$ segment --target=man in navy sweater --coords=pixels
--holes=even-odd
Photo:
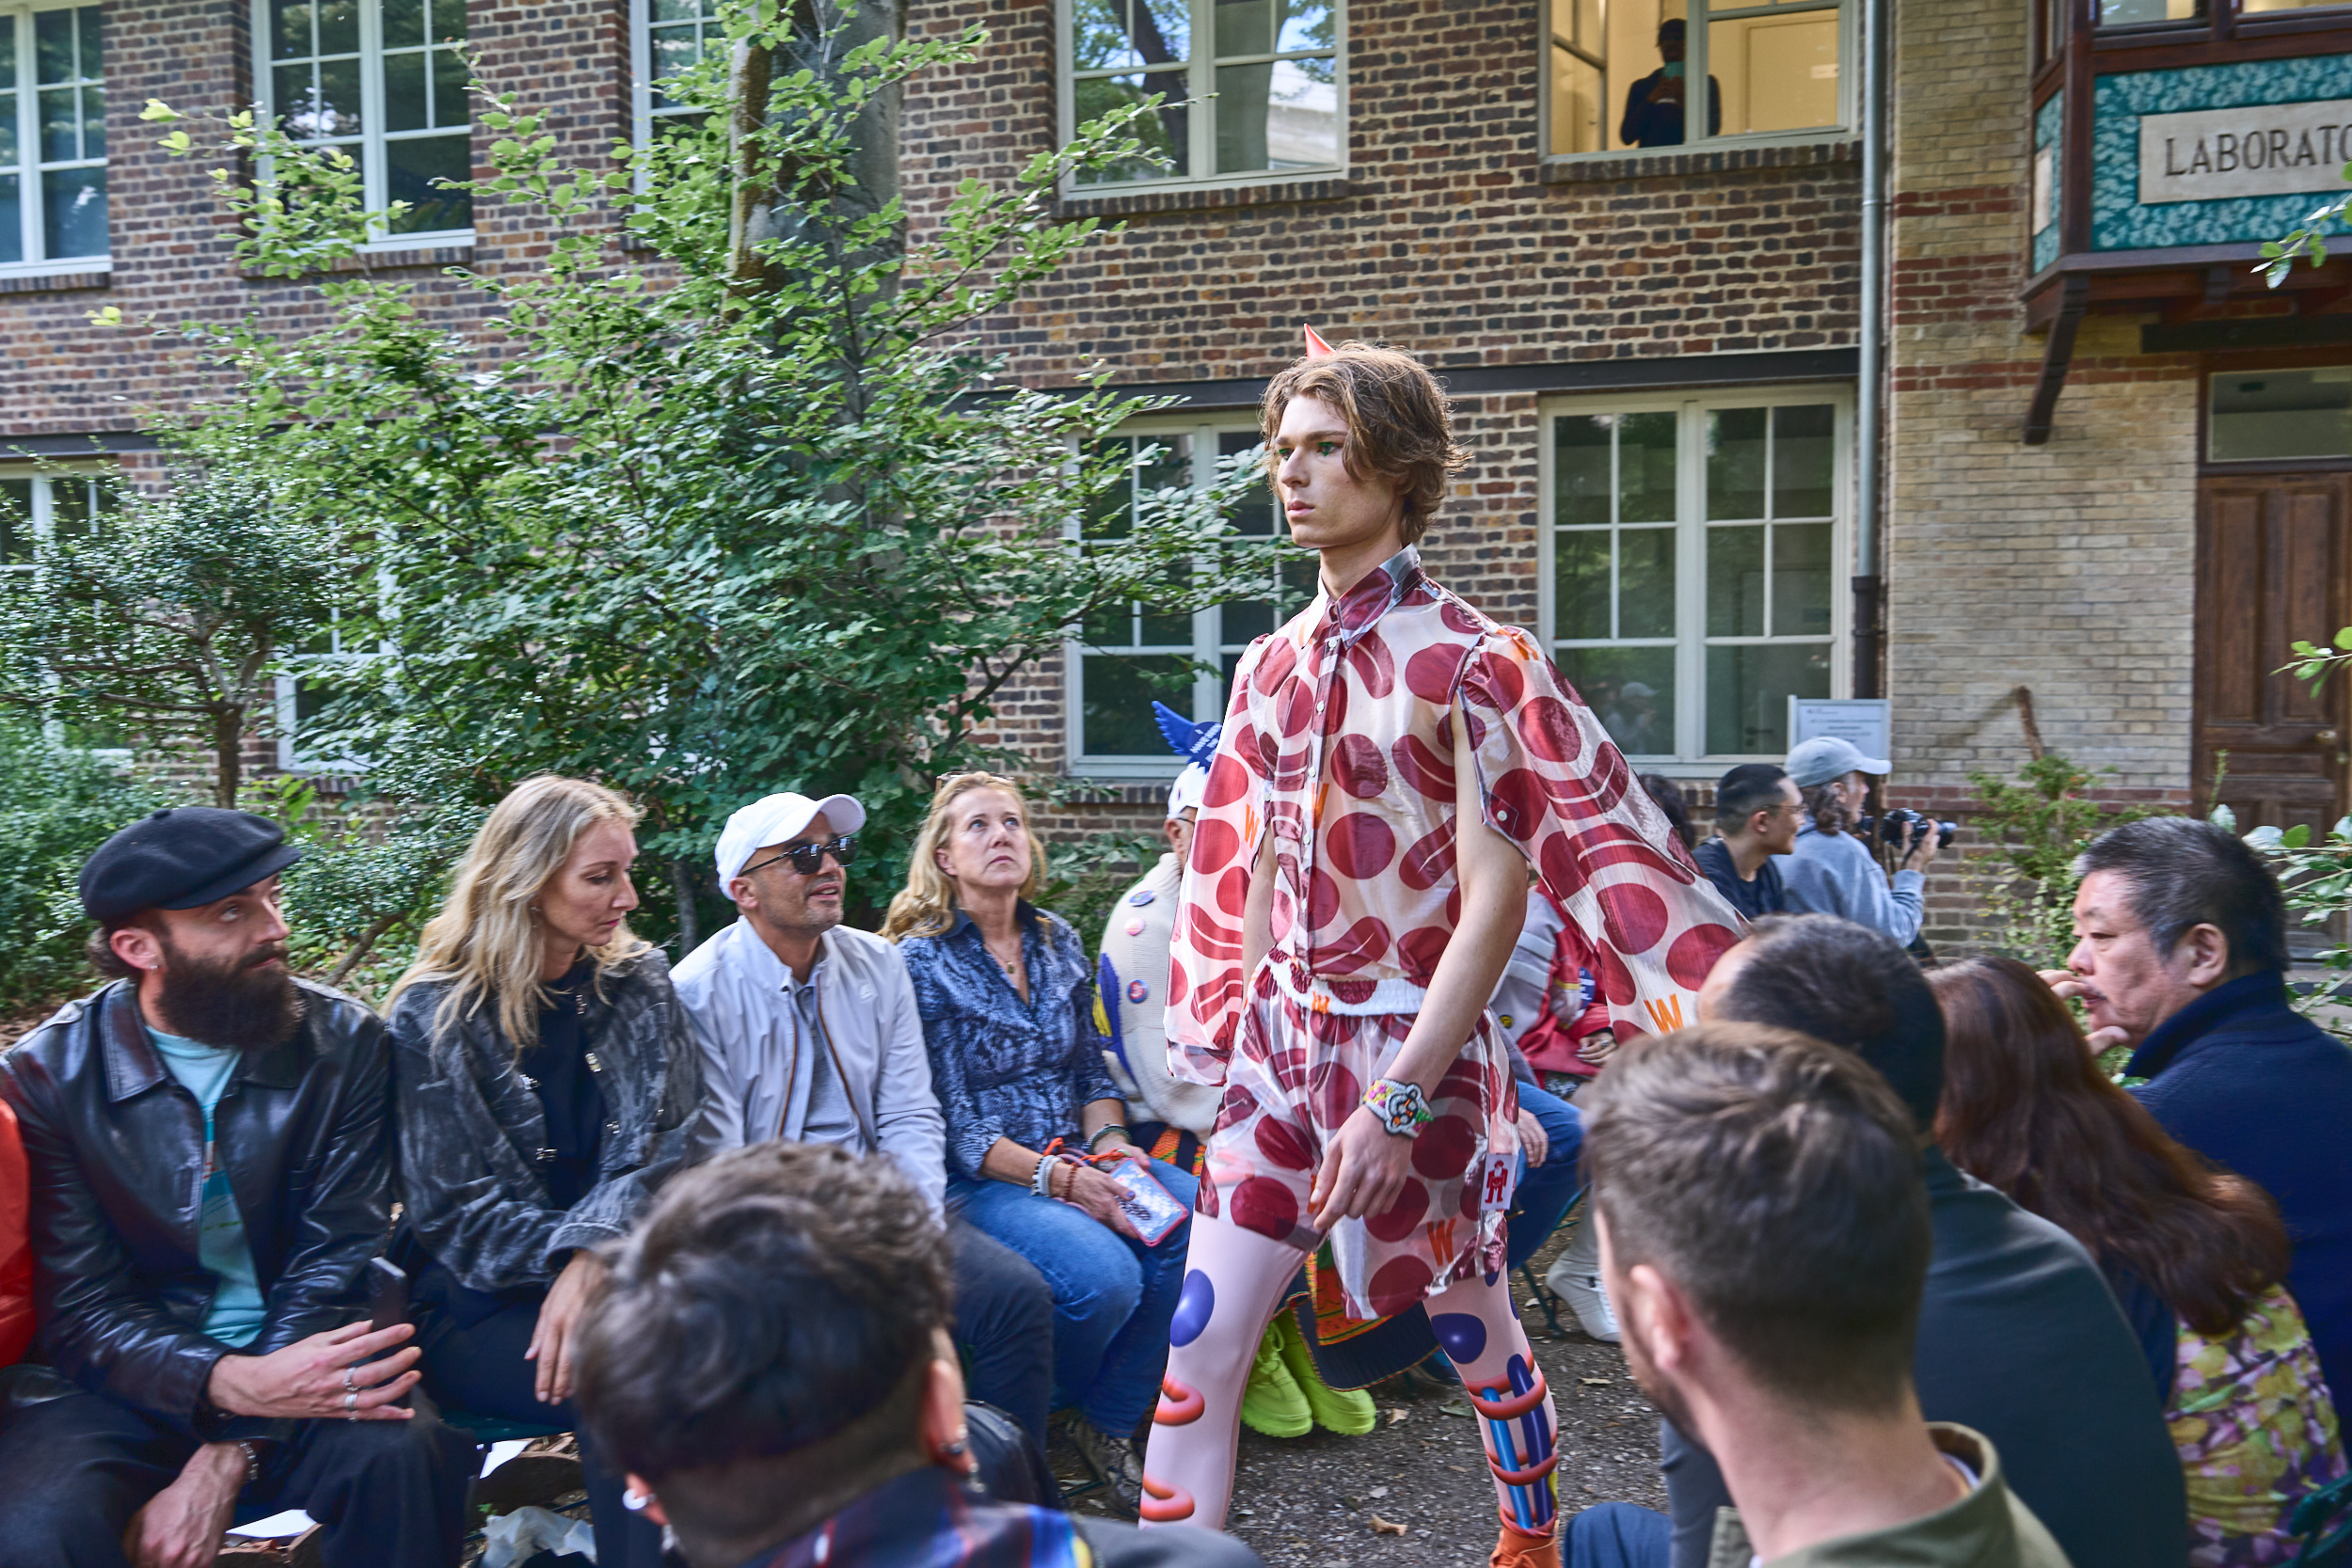
[[[2083,879],[2074,905],[2075,945],[2067,970],[2047,974],[2058,993],[2086,1002],[2096,1049],[2133,1045],[2128,1073],[2148,1081],[2134,1090],[2170,1135],[2213,1162],[2259,1183],[2276,1199],[2295,1246],[2287,1285],[2302,1309],[2328,1384],[2340,1402],[2352,1392],[2352,1051],[2292,1009],[2284,983],[2286,912],[2278,883],[2253,850],[2227,832],[2191,818],[2159,817],[2124,824],[2097,838],[2076,863]]]

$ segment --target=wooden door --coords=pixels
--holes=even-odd
[[[2225,771],[2217,797],[2232,807],[2241,832],[2254,826],[2308,824],[2317,837],[2344,814],[2346,675],[2339,672],[2318,693],[2281,670],[2298,638],[2325,645],[2347,621],[2344,574],[2352,560],[2346,531],[2352,475],[2308,474],[2210,478],[2201,482],[2199,515],[2193,790],[2201,809],[2211,805],[2217,767]]]

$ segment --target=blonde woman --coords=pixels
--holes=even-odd
[[[1094,1026],[1093,967],[1073,928],[1031,905],[1043,858],[1017,784],[989,773],[963,773],[940,784],[909,865],[908,885],[894,900],[882,934],[898,942],[912,979],[946,1124],[948,1208],[1035,1265],[1053,1293],[1056,1403],[1076,1409],[1069,1432],[1094,1469],[1135,1507],[1142,1475],[1131,1434],[1154,1404],[1183,1278],[1189,1221],[1148,1245],[1120,1208],[1123,1189],[1102,1165],[1055,1158],[1058,1151],[1138,1162],[1189,1212],[1197,1183],[1187,1172],[1151,1160],[1128,1138],[1125,1109],[1103,1062],[1105,1042]]]
[[[412,1274],[426,1389],[443,1408],[508,1420],[577,1427],[569,1404],[580,1313],[601,1282],[603,1268],[590,1249],[627,1231],[683,1159],[699,1092],[698,1055],[661,954],[629,933],[637,811],[618,794],[585,781],[548,777],[523,783],[492,811],[456,871],[448,902],[424,930],[418,958],[389,998],[404,1221],[393,1255]],[[583,1435],[581,1448],[599,1562],[609,1568],[649,1568],[660,1560],[660,1528],[624,1509],[621,1479],[599,1466]]]

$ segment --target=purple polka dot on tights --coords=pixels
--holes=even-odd
[[[1431,1327],[1441,1347],[1457,1368],[1478,1361],[1486,1345],[1487,1332],[1485,1323],[1476,1316],[1463,1313],[1435,1314],[1431,1319]]]
[[[1169,1339],[1172,1346],[1185,1346],[1197,1338],[1208,1325],[1215,1311],[1215,1290],[1210,1277],[1202,1270],[1195,1269],[1187,1273],[1170,1325]]]

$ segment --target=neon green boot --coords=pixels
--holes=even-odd
[[[1341,1435],[1360,1435],[1370,1433],[1377,1422],[1377,1409],[1371,1396],[1360,1390],[1333,1390],[1323,1382],[1293,1313],[1286,1308],[1279,1313],[1269,1333],[1280,1338],[1280,1354],[1315,1423]]]
[[[1281,1354],[1279,1328],[1286,1314],[1279,1314],[1263,1338],[1247,1385],[1241,1410],[1241,1419],[1252,1429],[1269,1437],[1291,1438],[1306,1434],[1312,1424],[1311,1406]]]

